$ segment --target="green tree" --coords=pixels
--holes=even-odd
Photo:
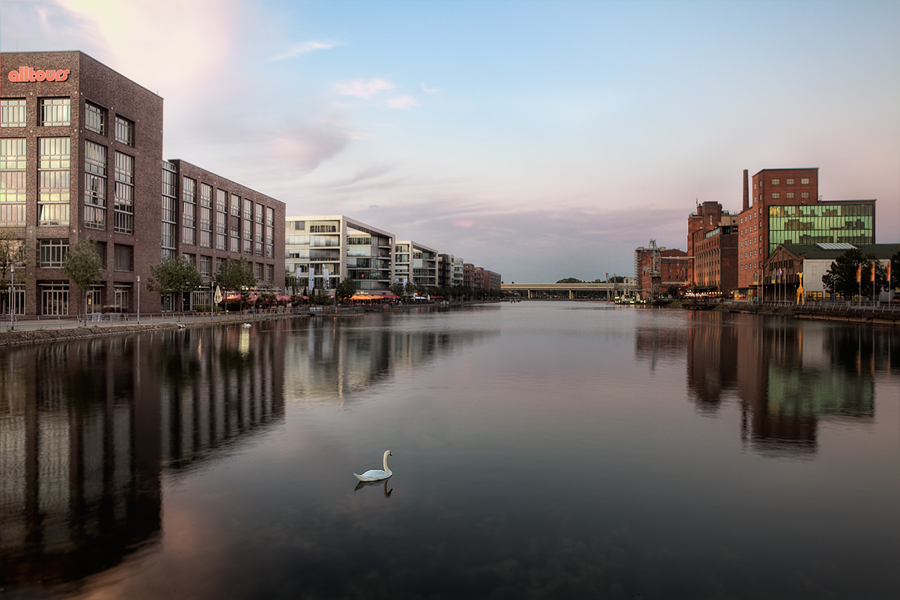
[[[845,252],[836,259],[822,278],[823,284],[827,292],[848,298],[861,293],[864,296],[870,296],[887,284],[886,270],[883,264],[876,260],[874,254],[863,255],[861,251],[855,248]],[[875,271],[875,277],[873,283],[872,274],[873,267]],[[859,281],[856,279],[859,270]]]
[[[9,286],[12,280],[16,278],[20,283],[25,281],[27,262],[27,258],[30,254],[30,247],[25,240],[18,238],[14,229],[8,228],[0,228],[0,288],[0,292],[7,302],[3,309],[4,314],[9,312]]]
[[[390,285],[390,289],[391,293],[401,298],[404,294],[404,288],[403,284],[399,282],[396,282]]]
[[[88,237],[78,242],[67,254],[61,270],[76,286],[84,297],[92,285],[101,280],[102,260],[96,249],[96,244],[92,238]],[[86,307],[82,305],[82,315]]]
[[[582,283],[582,281],[576,278],[572,277],[568,277],[555,282],[560,284],[573,283]]]
[[[202,285],[202,278],[194,265],[184,256],[168,258],[158,265],[152,267],[147,284],[147,289],[152,292],[157,292],[161,294],[177,293],[180,299],[181,308],[183,311],[183,294],[196,290]]]
[[[216,275],[216,283],[221,287],[223,291],[239,292],[242,299],[242,307],[249,294],[249,290],[255,287],[257,282],[250,265],[246,259],[242,257],[239,260],[231,259],[226,260],[220,267]]]
[[[348,277],[339,282],[335,290],[335,294],[341,302],[342,301],[348,299],[353,296],[357,289],[355,281]]]

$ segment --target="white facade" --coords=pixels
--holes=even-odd
[[[406,240],[394,242],[394,256],[395,280],[403,284],[405,279],[416,285],[427,287],[436,287],[438,280],[438,254],[436,250],[415,242]]]
[[[288,274],[295,276],[299,290],[333,290],[341,280],[351,278],[359,290],[387,291],[394,278],[393,260],[394,235],[341,215],[318,215],[314,216],[292,216],[286,218],[285,242],[285,267]]]

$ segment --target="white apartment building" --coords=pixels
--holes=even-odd
[[[320,215],[316,216],[292,216],[286,218],[285,243],[285,267],[288,274],[297,277],[296,287],[307,290],[315,289],[324,290],[334,289],[340,281],[349,278],[355,282],[357,290],[388,291],[395,277],[392,259],[395,235],[341,215]]]
[[[464,279],[463,275],[464,269],[464,259],[455,257],[452,259],[451,274],[451,286],[462,286]]]
[[[401,283],[411,282],[415,285],[427,287],[436,287],[438,283],[438,254],[436,250],[415,242],[407,240],[394,242],[394,280]]]

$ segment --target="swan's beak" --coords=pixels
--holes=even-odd
[[[390,453],[389,451],[389,456],[393,456],[391,451]]]

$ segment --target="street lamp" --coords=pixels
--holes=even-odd
[[[9,290],[10,316],[10,329],[14,330],[15,319],[14,298],[14,270],[15,264],[10,265],[11,278]]]
[[[140,275],[136,275],[137,287],[137,323],[140,324],[140,282],[141,278]]]

